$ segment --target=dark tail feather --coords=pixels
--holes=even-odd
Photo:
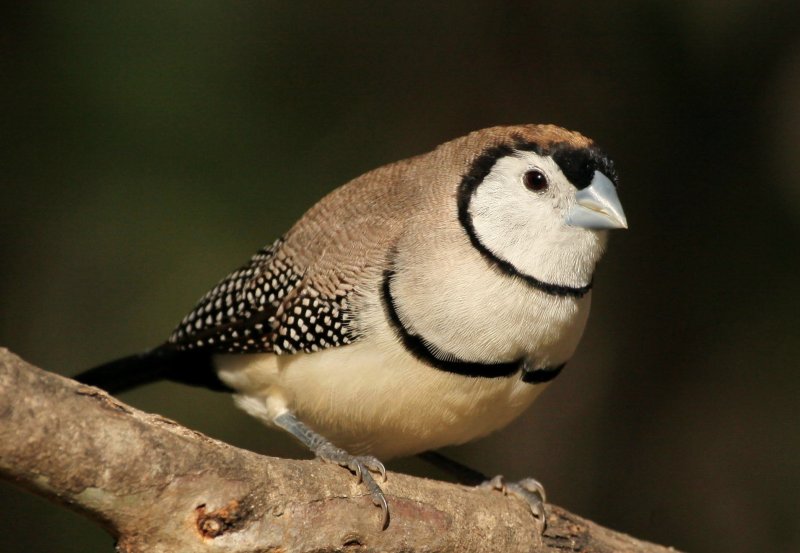
[[[197,386],[201,386],[217,391],[232,391],[220,381],[211,363],[211,353],[199,351],[180,351],[163,346],[148,352],[127,356],[84,371],[72,378],[82,383],[101,388],[112,394],[121,392],[161,380],[171,380]]]
[[[145,353],[132,355],[103,364],[83,372],[72,378],[82,383],[101,388],[112,394],[117,393],[159,380],[164,379],[167,367],[160,356],[147,352]]]

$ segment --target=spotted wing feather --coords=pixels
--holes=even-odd
[[[282,248],[283,241],[279,240],[272,245],[261,250],[244,266],[230,274],[200,299],[196,306],[181,322],[169,338],[169,343],[182,350],[202,350],[231,353],[266,353],[287,354],[316,351],[349,343],[356,339],[356,334],[351,327],[346,292],[326,295],[318,291]]]

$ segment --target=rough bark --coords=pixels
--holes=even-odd
[[[380,512],[344,469],[319,462],[271,458],[229,446],[156,415],[146,414],[122,403],[99,390],[37,368],[0,347],[0,476],[94,519],[118,540],[118,550],[125,553],[190,552],[343,552],[354,551],[419,552],[634,552],[658,553],[674,550],[632,539],[549,505],[548,531],[540,537],[528,508],[520,500],[499,493],[391,473],[384,487],[390,502],[391,522],[387,530],[380,530]]]

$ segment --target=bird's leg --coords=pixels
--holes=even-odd
[[[274,423],[291,434],[310,449],[319,459],[348,468],[357,477],[359,482],[365,485],[371,496],[373,503],[382,509],[382,529],[387,528],[389,521],[389,513],[387,501],[382,490],[372,475],[373,472],[380,474],[383,482],[386,480],[386,471],[384,465],[376,458],[372,456],[354,456],[336,446],[324,437],[310,428],[291,413],[287,411],[275,417]]]
[[[541,483],[532,478],[526,478],[516,482],[508,483],[499,475],[489,479],[482,473],[434,451],[428,451],[419,455],[419,457],[439,468],[453,475],[461,484],[476,486],[483,489],[499,491],[506,495],[510,494],[522,499],[527,503],[539,526],[542,534],[546,528],[546,513],[544,503],[546,499],[545,491]]]

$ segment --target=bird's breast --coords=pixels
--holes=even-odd
[[[486,363],[511,361],[526,358],[541,366],[560,364],[570,359],[580,339],[589,314],[590,294],[579,298],[549,294],[533,287],[521,279],[501,274],[487,266],[476,268],[459,267],[457,263],[452,269],[435,277],[428,273],[398,272],[392,278],[388,288],[390,292],[388,301],[392,302],[406,331],[420,338],[441,356]]]

